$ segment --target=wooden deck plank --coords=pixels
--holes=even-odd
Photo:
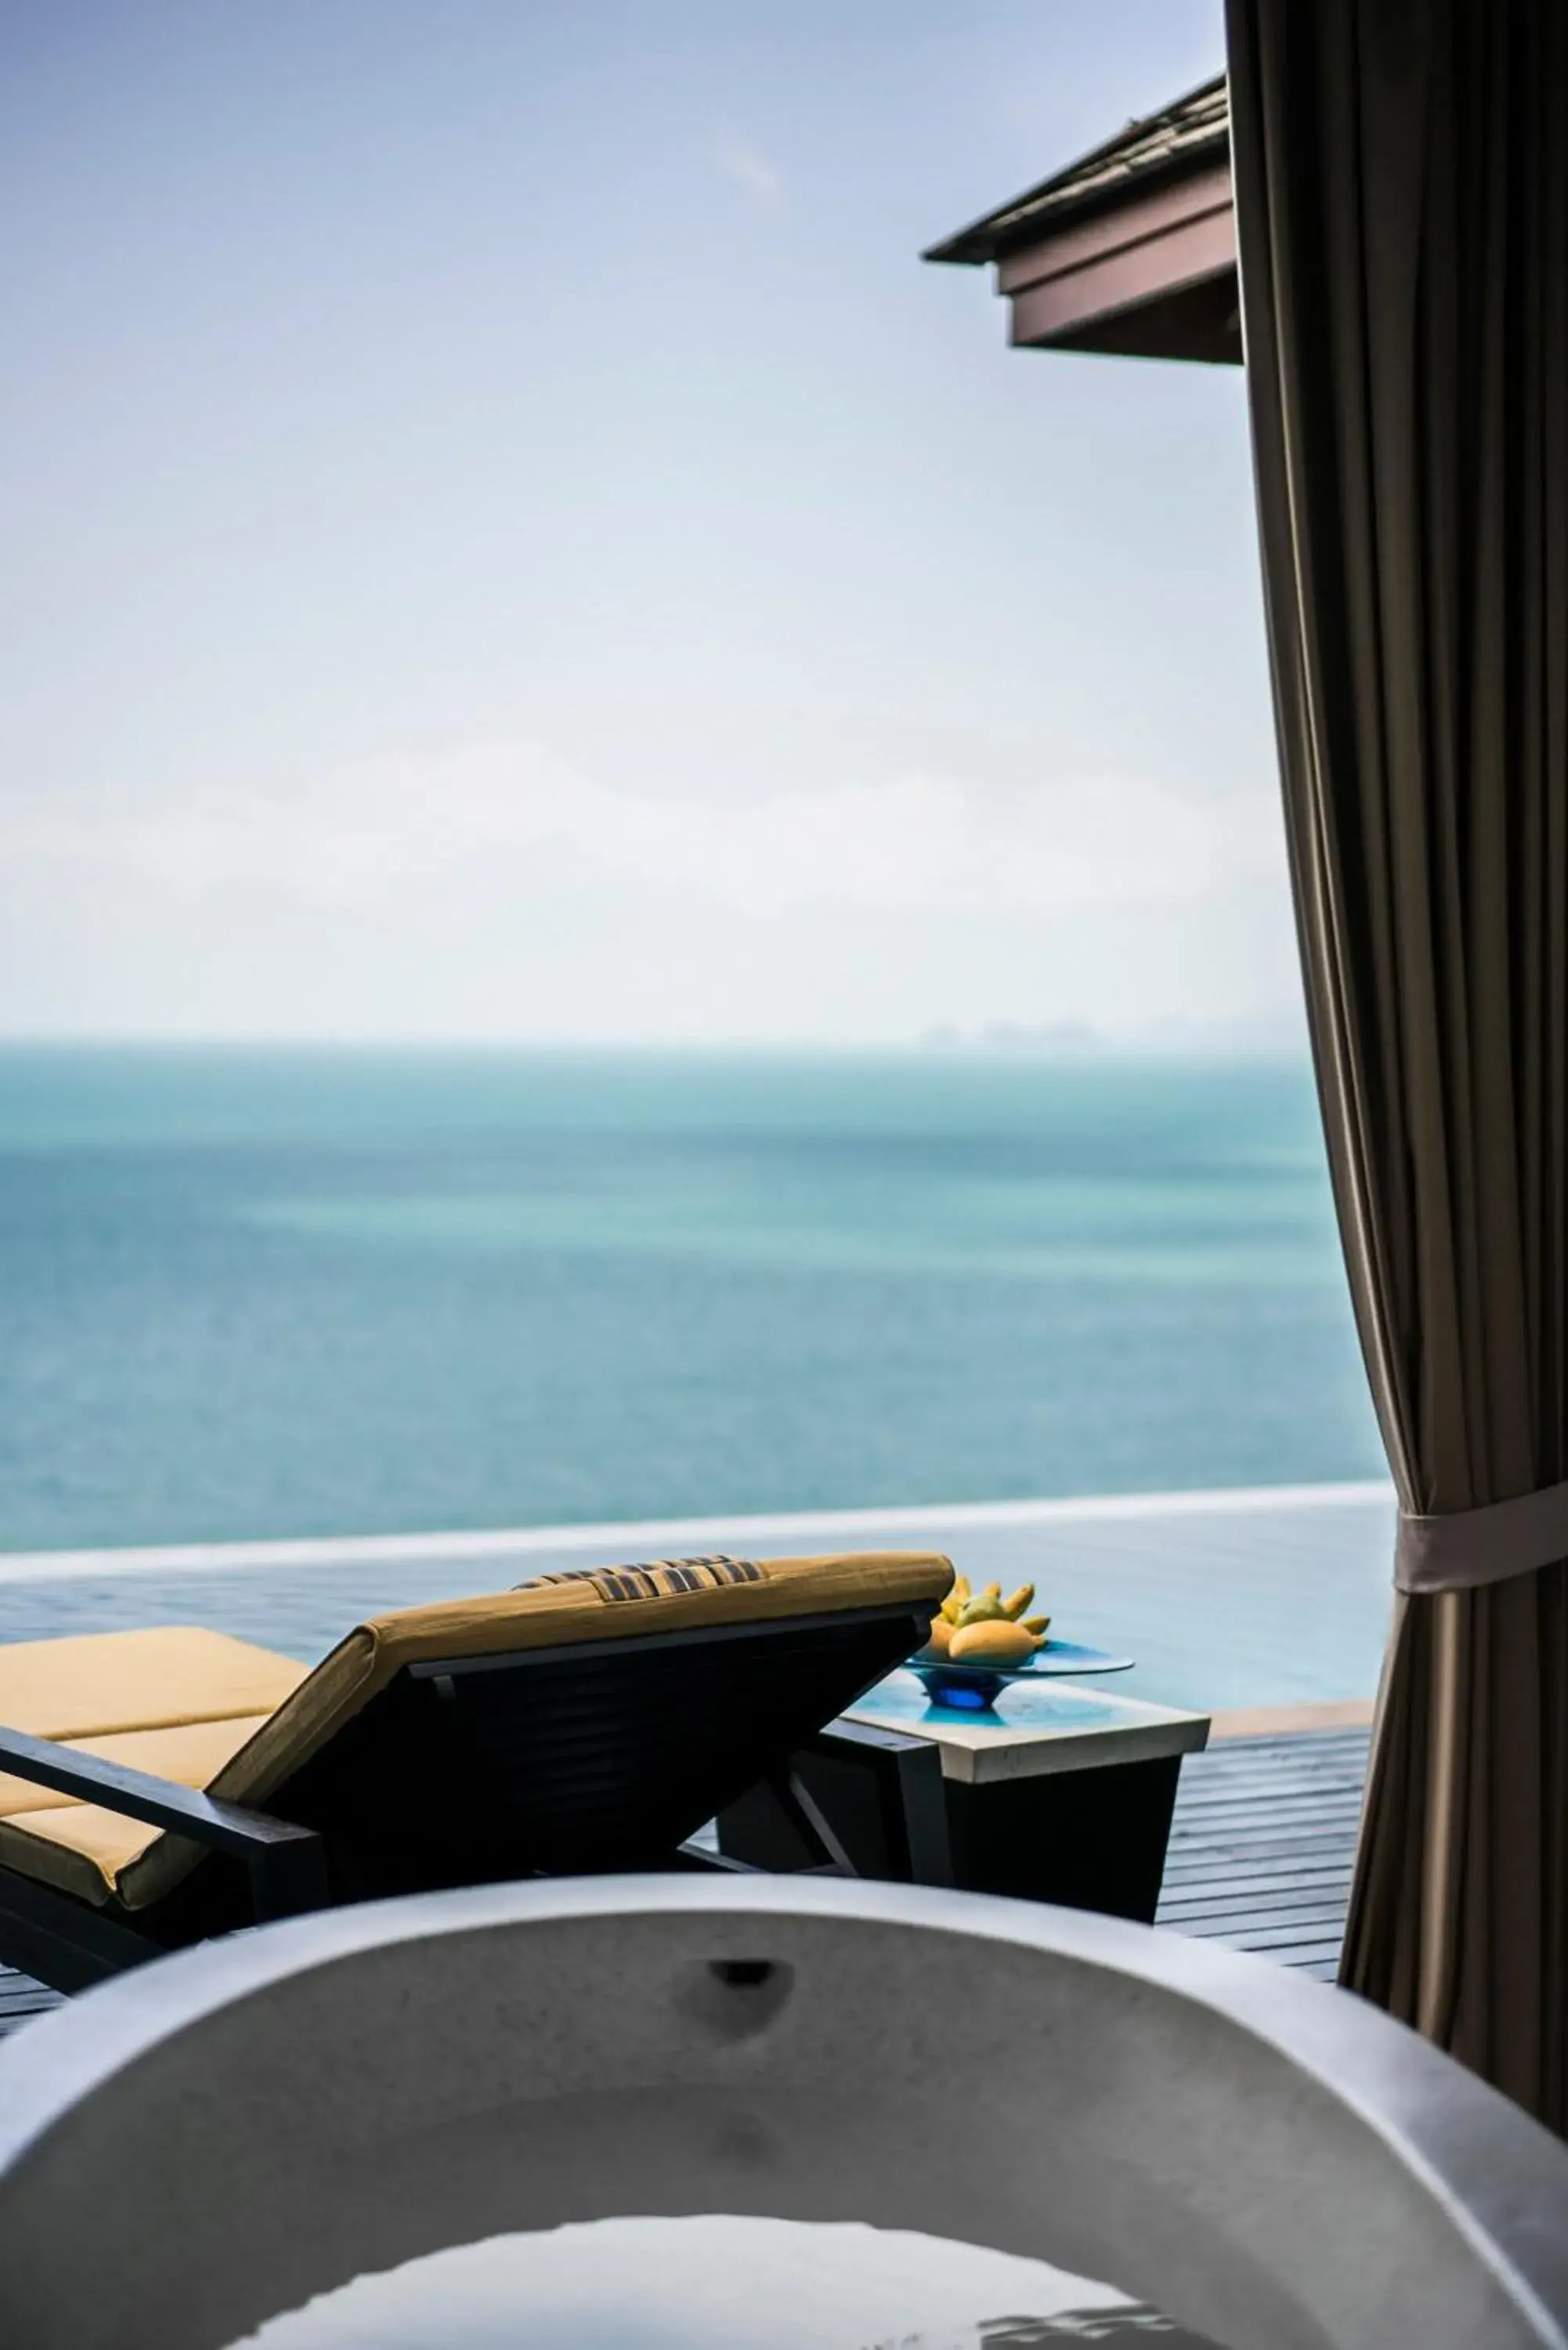
[[[1344,1845],[1305,1863],[1296,1854],[1264,1862],[1250,1857],[1216,1859],[1212,1855],[1193,1853],[1180,1864],[1167,1866],[1163,1889],[1165,1898],[1187,1898],[1260,1887],[1275,1890],[1331,1886],[1348,1881],[1352,1866]]]
[[[1273,1851],[1301,1856],[1314,1851],[1337,1855],[1355,1843],[1356,1815],[1349,1814],[1338,1821],[1303,1823],[1299,1828],[1276,1814],[1262,1821],[1228,1822],[1212,1827],[1182,1831],[1173,1844],[1171,1858],[1181,1861],[1200,1856],[1217,1860],[1228,1853],[1260,1859]]]
[[[1317,1766],[1301,1766],[1286,1757],[1272,1762],[1270,1768],[1245,1774],[1224,1773],[1222,1765],[1216,1765],[1214,1782],[1204,1789],[1199,1800],[1206,1805],[1218,1805],[1278,1788],[1283,1776],[1290,1784],[1316,1794],[1320,1799],[1332,1799],[1358,1794],[1363,1768],[1363,1757],[1344,1757]]]
[[[1211,1779],[1203,1791],[1203,1800],[1220,1803],[1245,1793],[1275,1784],[1282,1772],[1288,1773],[1293,1783],[1324,1793],[1342,1794],[1355,1790],[1362,1775],[1364,1752],[1308,1760],[1277,1755],[1260,1758],[1258,1764],[1243,1772],[1228,1769],[1220,1751],[1210,1746],[1207,1751],[1211,1759]]]
[[[1288,1788],[1293,1797],[1320,1805],[1354,1808],[1360,1802],[1360,1765],[1345,1763],[1328,1773],[1293,1773],[1288,1766],[1242,1781],[1227,1781],[1195,1794],[1189,1814],[1194,1819],[1220,1814],[1226,1810],[1255,1804],[1262,1797],[1272,1797]]]
[[[1220,1901],[1191,1905],[1171,1905],[1162,1917],[1163,1924],[1197,1935],[1216,1935],[1254,1922],[1260,1926],[1304,1919],[1343,1918],[1348,1897],[1348,1885],[1298,1896],[1281,1896],[1271,1899],[1232,1895]]]
[[[1320,1874],[1311,1882],[1303,1884],[1290,1872],[1276,1872],[1263,1878],[1245,1870],[1227,1875],[1222,1881],[1211,1884],[1190,1878],[1175,1884],[1168,1880],[1162,1891],[1158,1923],[1175,1922],[1166,1917],[1167,1904],[1173,1911],[1189,1908],[1195,1900],[1212,1899],[1240,1906],[1263,1907],[1298,1892],[1309,1898],[1349,1900],[1349,1875],[1341,1867],[1330,1876]]]
[[[1228,1861],[1217,1866],[1206,1866],[1199,1861],[1166,1874],[1164,1896],[1178,1900],[1211,1893],[1217,1895],[1257,1889],[1269,1893],[1297,1887],[1307,1889],[1348,1882],[1350,1871],[1342,1854],[1330,1854],[1305,1866],[1294,1856],[1264,1864]]]
[[[1334,1808],[1355,1808],[1360,1800],[1359,1766],[1346,1765],[1333,1776],[1297,1774],[1287,1765],[1249,1783],[1207,1787],[1196,1795],[1189,1816],[1195,1823],[1208,1817],[1218,1817],[1228,1810],[1248,1808],[1288,1795],[1293,1800]]]
[[[1288,1818],[1274,1817],[1266,1824],[1274,1835],[1335,1834],[1348,1827],[1354,1835],[1361,1807],[1356,1801],[1329,1803],[1297,1791],[1289,1797]],[[1181,1845],[1190,1842],[1257,1837],[1259,1831],[1259,1813],[1265,1801],[1273,1805],[1281,1797],[1255,1798],[1243,1804],[1230,1804],[1210,1810],[1197,1810],[1180,1824]]]
[[[1230,1944],[1259,1951],[1282,1949],[1293,1944],[1326,1941],[1337,1949],[1343,1939],[1345,1912],[1343,1907],[1326,1913],[1308,1911],[1282,1918],[1270,1912],[1259,1916],[1245,1911],[1203,1922],[1196,1929],[1189,1923],[1171,1926],[1191,1938]]]
[[[1207,1750],[1211,1758],[1210,1779],[1202,1791],[1202,1799],[1212,1803],[1229,1800],[1240,1793],[1274,1783],[1280,1773],[1287,1773],[1293,1783],[1325,1792],[1345,1793],[1355,1789],[1362,1773],[1363,1752],[1305,1759],[1271,1752],[1242,1771],[1230,1767],[1222,1751],[1210,1747]]]
[[[1220,1887],[1168,1891],[1162,1898],[1162,1909],[1195,1917],[1239,1908],[1324,1907],[1348,1897],[1350,1876],[1341,1872],[1305,1887],[1286,1878],[1263,1887],[1233,1882]]]
[[[1309,1895],[1299,1900],[1259,1898],[1251,1896],[1232,1897],[1222,1902],[1196,1908],[1178,1906],[1162,1912],[1160,1923],[1169,1929],[1202,1938],[1244,1928],[1250,1920],[1259,1923],[1293,1919],[1344,1919],[1349,1897],[1348,1885]]]

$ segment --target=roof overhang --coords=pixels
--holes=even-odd
[[[1037,188],[929,251],[927,259],[969,265],[995,264],[998,291],[1011,305],[1011,338],[1014,345],[1236,364],[1242,359],[1226,89],[1223,76],[1158,115],[1145,119]]]

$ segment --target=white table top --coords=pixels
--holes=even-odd
[[[1204,1747],[1211,1718],[1055,1680],[1013,1683],[991,1711],[971,1712],[931,1705],[921,1683],[907,1671],[896,1671],[847,1710],[846,1719],[929,1739],[940,1747],[944,1777],[972,1785],[1170,1757]]]

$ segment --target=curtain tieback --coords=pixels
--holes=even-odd
[[[1527,1494],[1460,1512],[1427,1516],[1400,1513],[1394,1582],[1399,1590],[1417,1594],[1487,1586],[1568,1559],[1568,1482],[1561,1482]]]

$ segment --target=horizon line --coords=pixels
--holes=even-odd
[[[1102,1055],[1304,1060],[1310,1057],[1306,1040],[1263,1035],[1235,1036],[1200,1031],[1182,1036],[1110,1033],[1055,1037],[1044,1026],[1037,1036],[1024,1027],[1010,1036],[960,1033],[914,1036],[721,1035],[703,1037],[492,1035],[461,1031],[429,1033],[131,1030],[0,1031],[0,1050],[130,1049],[452,1050],[556,1053],[632,1053],[881,1054],[956,1058],[1085,1060]]]

